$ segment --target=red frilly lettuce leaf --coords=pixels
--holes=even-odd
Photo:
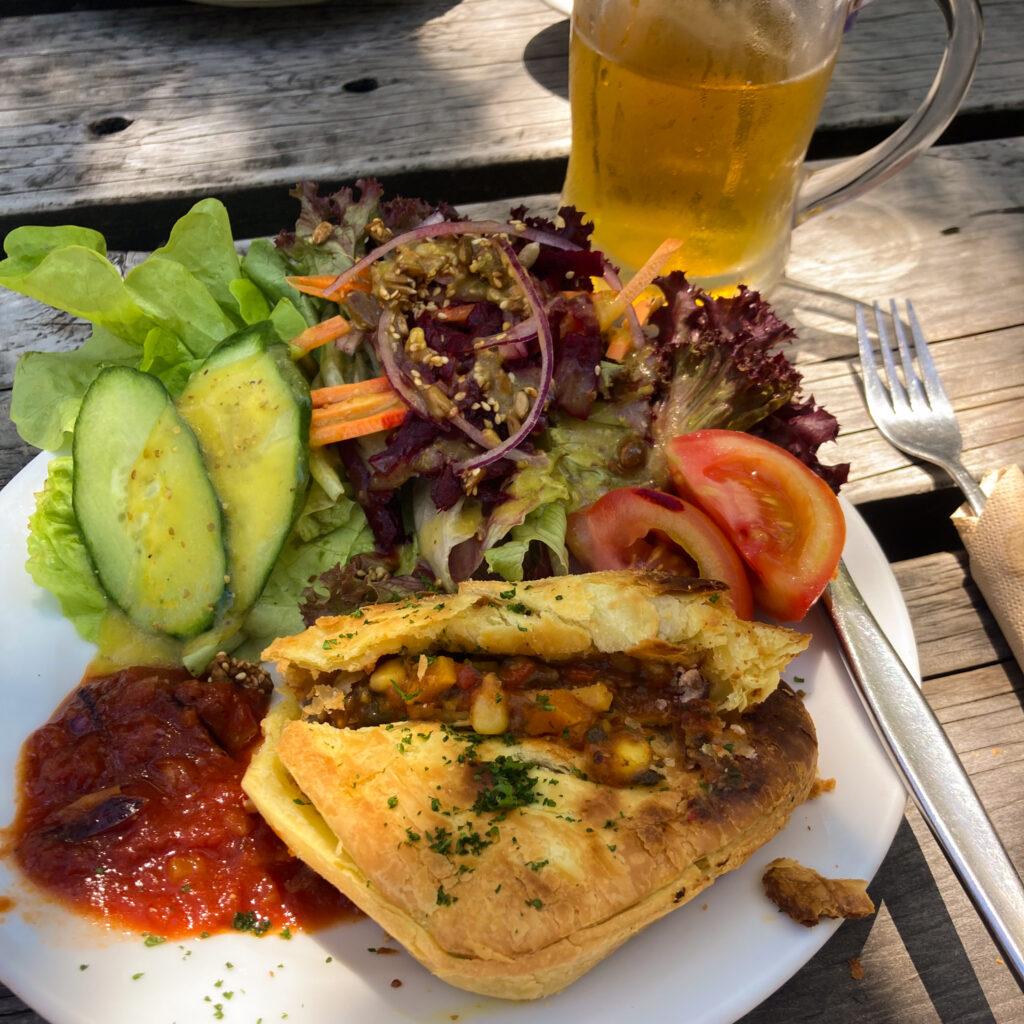
[[[311,627],[319,617],[350,614],[364,605],[394,602],[437,591],[433,574],[422,563],[416,565],[411,573],[396,576],[391,574],[397,566],[397,559],[379,554],[359,554],[343,565],[338,564],[316,577],[304,591],[298,607],[306,625]]]

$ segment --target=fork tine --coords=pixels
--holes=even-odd
[[[856,304],[855,311],[858,343],[862,374],[862,380],[869,411],[875,417],[892,412],[892,407],[887,393],[880,380],[873,352],[870,334],[866,325],[863,306]]]
[[[879,340],[879,349],[885,369],[893,407],[896,412],[910,409],[906,393],[898,377],[895,366],[887,328],[885,324],[885,318],[877,302],[874,302],[874,311]]]
[[[913,338],[915,351],[922,373],[925,389],[932,407],[942,406],[951,410],[951,405],[944,389],[939,375],[934,363],[926,340],[910,300],[905,300],[906,308]]]
[[[904,377],[912,408],[917,409],[926,408],[927,404],[921,381],[914,368],[913,359],[895,300],[890,299],[889,303],[890,313],[903,367]]]

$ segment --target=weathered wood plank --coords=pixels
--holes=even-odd
[[[305,176],[334,180],[362,175],[495,167],[566,156],[570,134],[565,94],[566,30],[558,15],[535,0],[463,0],[391,0],[293,11],[166,7],[11,17],[0,23],[0,50],[7,54],[0,154],[0,215],[203,193],[288,183]],[[927,0],[893,0],[865,10],[844,48],[821,124],[831,129],[894,123],[908,115],[924,95],[941,52],[941,20]],[[987,0],[988,38],[985,57],[964,111],[1017,110],[1024,104],[1021,68],[1021,22],[1014,14],[1015,0]]]
[[[966,574],[966,556],[962,553],[939,552],[935,554],[899,563],[893,566],[913,623],[924,678],[959,672],[1010,657],[1009,649],[973,582]]]

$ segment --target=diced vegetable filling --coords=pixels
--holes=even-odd
[[[399,722],[436,721],[471,730],[479,736],[502,736],[511,741],[526,737],[552,739],[584,754],[590,779],[612,785],[655,785],[664,780],[666,742],[677,740],[684,750],[699,750],[706,746],[742,743],[743,727],[716,714],[707,700],[708,685],[698,669],[668,661],[642,660],[623,654],[554,663],[521,656],[502,659],[444,654],[422,654],[418,656],[385,656],[366,674],[354,674],[312,687],[303,706],[305,718],[351,728]]]

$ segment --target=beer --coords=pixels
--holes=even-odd
[[[836,48],[809,68],[798,67],[800,24],[781,1],[679,0],[576,0],[570,56],[572,147],[564,198],[595,218],[594,243],[628,271],[636,269],[667,236],[683,241],[682,255],[672,264],[709,288],[743,283],[765,286],[782,274],[802,162],[829,82]]]

